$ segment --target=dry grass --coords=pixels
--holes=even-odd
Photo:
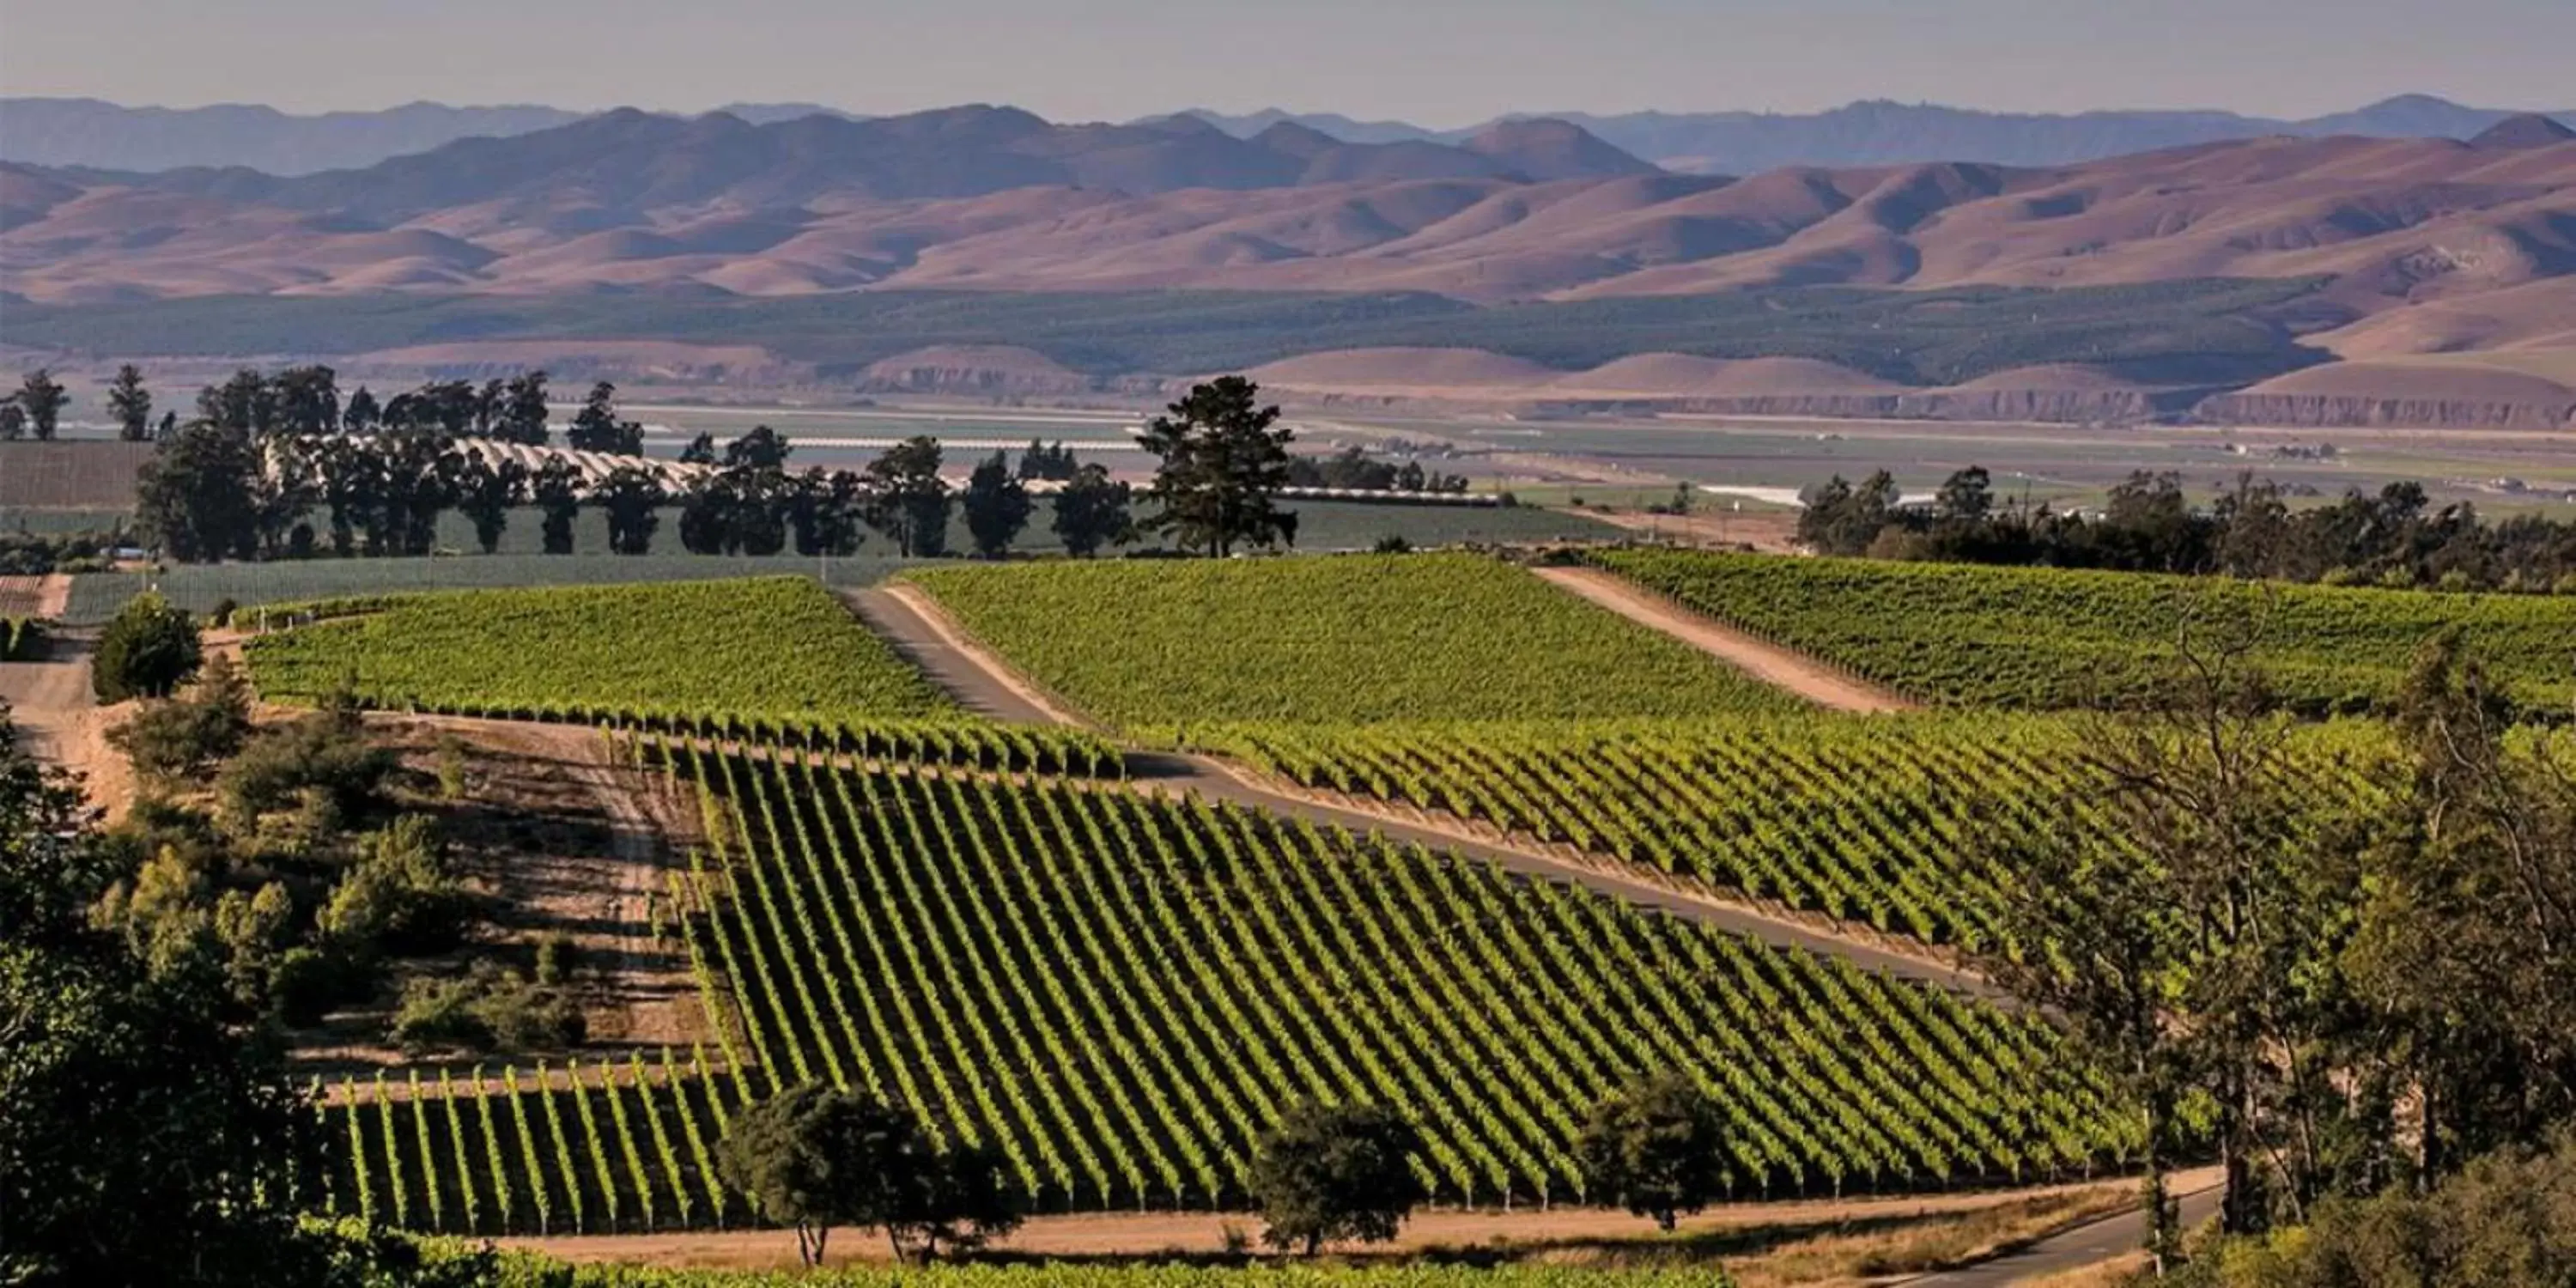
[[[2024,1281],[2020,1288],[2124,1288],[2146,1274],[2149,1265],[2147,1253],[2136,1251],[2086,1267],[2040,1278]]]
[[[2005,1253],[2085,1221],[2122,1210],[2136,1201],[2135,1190],[2127,1186],[2111,1186],[2010,1202],[1974,1212],[1869,1228],[1829,1229],[1743,1257],[1726,1259],[1725,1266],[1743,1288],[1784,1288],[1788,1285],[1852,1284],[1954,1268]]]

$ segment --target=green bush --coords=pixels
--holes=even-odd
[[[444,1048],[460,1048],[481,1053],[511,1054],[576,1046],[586,1035],[586,1023],[578,1005],[561,989],[530,984],[521,974],[487,961],[477,961],[465,976],[453,978],[416,978],[406,985],[391,1037],[413,1055]]]
[[[198,672],[203,657],[199,628],[187,613],[172,606],[158,594],[148,591],[131,599],[105,627],[93,659],[93,689],[101,703],[115,703],[138,697],[166,697]]]

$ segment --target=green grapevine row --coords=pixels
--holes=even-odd
[[[857,621],[826,589],[807,577],[770,577],[724,581],[447,592],[389,599],[357,615],[269,632],[250,640],[245,650],[254,680],[271,700],[313,702],[348,684],[364,703],[385,708],[591,721],[604,712],[653,713],[664,720],[724,714],[780,720],[919,720],[957,717],[958,710],[915,669]]]
[[[1709,1081],[1738,1125],[1730,1162],[1740,1192],[1765,1193],[2049,1171],[2093,1162],[2121,1145],[2097,1090],[2051,1070],[2044,1029],[1950,995],[1882,981],[1839,963],[1766,948],[1554,885],[1519,883],[1490,868],[1239,810],[1059,786],[1024,787],[945,775],[857,772],[779,754],[749,759],[677,748],[673,756],[735,820],[698,871],[691,938],[726,977],[755,1081],[775,1086],[811,1078],[876,1085],[918,1106],[943,1133],[1000,1148],[1040,1204],[1055,1208],[1239,1203],[1253,1138],[1287,1104],[1306,1097],[1379,1099],[1403,1107],[1431,1139],[1426,1180],[1451,1201],[1488,1202],[1580,1197],[1571,1140],[1588,1101],[1640,1069],[1680,1066]]]
[[[2207,577],[1634,549],[1595,551],[1593,561],[1699,611],[1925,700],[1947,705],[2048,709],[2126,704],[2153,693],[2171,674],[2186,627],[2195,623],[2205,643],[2237,620],[2252,621],[2260,631],[2248,660],[2264,669],[2287,706],[2311,714],[2366,711],[2384,704],[2402,683],[2416,649],[2444,629],[2461,629],[2471,650],[2531,708],[2564,716],[2576,694],[2576,599],[2266,584]]]
[[[1995,925],[1995,875],[1980,856],[1992,844],[2089,815],[2079,728],[2053,717],[1982,714],[1857,719],[1824,715],[1715,721],[1614,721],[1336,727],[1261,725],[1211,730],[1206,740],[1259,769],[1305,786],[1440,811],[1659,870],[1665,874],[1868,924],[1880,930],[1982,952],[2002,948]],[[2318,770],[2320,808],[2353,809],[2374,790],[2369,769],[2391,746],[2376,725],[2343,722],[2303,731],[2297,749]]]
[[[1469,553],[1225,561],[1112,561],[919,569],[905,574],[957,615],[965,626],[1043,684],[1100,718],[1135,733],[1189,736],[1202,721],[1286,720],[1323,722],[1702,715],[1795,708],[1794,701],[1676,640],[1569,595],[1520,568]]]

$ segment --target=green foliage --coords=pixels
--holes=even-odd
[[[196,673],[202,661],[202,646],[198,627],[185,611],[175,608],[159,595],[148,591],[131,599],[104,628],[93,656],[92,686],[100,702],[113,703],[141,697],[166,697]]]
[[[842,1225],[893,1227],[905,1218],[909,1193],[935,1165],[935,1149],[911,1114],[872,1095],[807,1084],[784,1091],[736,1113],[718,1151],[719,1169],[728,1185],[746,1195],[764,1218],[796,1228],[801,1259],[808,1265],[820,1264],[831,1227]]]
[[[2424,1285],[2455,1285],[2459,1288],[2565,1288],[2576,1283],[2576,1131],[2561,1130],[2540,1149],[2508,1149],[2478,1158],[2456,1177],[2423,1196],[2395,1189],[2369,1198],[2332,1200],[2321,1206],[2312,1222],[2259,1237],[2222,1239],[2200,1249],[2190,1265],[2166,1281],[2178,1288],[2419,1288]]]
[[[1819,714],[1695,721],[1635,720],[1397,724],[1367,728],[1253,723],[1212,729],[1200,741],[1298,784],[1489,822],[1512,832],[1650,867],[1669,877],[1790,904],[1913,938],[1989,953],[2008,948],[1997,921],[1999,878],[1988,851],[2012,837],[2069,829],[2085,840],[2107,840],[2097,822],[2065,807],[2099,790],[2099,777],[2079,762],[2086,730],[2062,717],[1973,712],[1854,720]],[[2300,732],[2295,744],[2300,764],[2316,777],[2310,805],[2321,820],[2385,799],[2397,748],[2376,725],[2343,722]]]
[[[1105,546],[1126,544],[1136,539],[1137,531],[1130,512],[1131,488],[1126,482],[1113,480],[1105,467],[1095,463],[1079,466],[1054,498],[1052,530],[1068,554],[1081,559],[1094,556]]]
[[[1026,526],[1034,506],[1025,485],[1011,473],[1005,453],[996,450],[993,456],[977,464],[960,501],[977,555],[989,559],[1002,557]]]
[[[1177,562],[1134,561],[923,570],[909,574],[979,636],[1048,687],[1109,722],[1140,732],[1240,720],[1359,721],[1696,714],[1786,708],[1791,700],[1680,642],[1563,593],[1522,569],[1471,554]]]
[[[1910,985],[1477,864],[1244,811],[1068,787],[854,770],[669,747],[683,781],[704,783],[719,850],[699,856],[685,885],[684,943],[721,1036],[712,1074],[649,1082],[643,1100],[680,1136],[713,1130],[714,1112],[804,1080],[880,1087],[948,1142],[998,1150],[1012,1194],[1041,1211],[1242,1205],[1259,1132],[1291,1103],[1368,1101],[1398,1108],[1422,1130],[1421,1178],[1443,1202],[1572,1201],[1584,1191],[1576,1145],[1585,1111],[1640,1067],[1704,1070],[1729,1125],[1723,1154],[1738,1194],[1785,1194],[2067,1173],[2121,1156],[2129,1129],[2088,1075],[2071,1070],[2045,1026],[1945,991]],[[412,1225],[461,1232],[458,1216],[430,1217],[425,1194],[457,1167],[447,1140],[366,1116],[368,1189],[379,1216],[404,1192]],[[502,1177],[516,1193],[560,1192],[600,1166],[619,1167],[568,1131],[559,1161],[536,1116],[534,1161],[524,1161],[501,1103]],[[709,1202],[682,1216],[674,1182],[647,1175],[660,1226],[714,1221]],[[467,1157],[483,1158],[488,1138],[466,1113]],[[508,1230],[534,1231],[537,1215],[523,1208]]]
[[[218,982],[190,973],[162,973],[86,923],[88,905],[108,887],[111,874],[84,828],[77,792],[15,750],[15,730],[0,712],[0,944],[0,1224],[0,1281],[22,1283],[251,1285],[295,1281],[304,1260],[292,1213],[312,1196],[318,1170],[311,1109],[288,1086],[273,1057],[229,1032]]]
[[[1654,1219],[1664,1231],[1673,1231],[1678,1215],[1699,1211],[1725,1192],[1724,1144],[1726,1128],[1718,1103],[1686,1076],[1670,1072],[1634,1081],[1596,1105],[1586,1120],[1579,1146],[1589,1197]]]
[[[459,929],[464,893],[429,817],[404,814],[385,829],[360,838],[356,862],[343,875],[320,914],[318,927],[341,953],[363,962],[382,955],[405,955],[436,951],[451,946]]]
[[[475,961],[463,977],[416,977],[406,983],[390,1037],[415,1057],[442,1049],[509,1055],[579,1046],[587,1031],[581,1006],[553,981],[531,982],[517,972],[486,959]]]
[[[774,718],[817,714],[900,718],[946,716],[955,710],[920,674],[862,627],[826,590],[808,578],[777,577],[736,581],[474,592],[391,600],[377,611],[255,638],[244,650],[263,694],[277,701],[315,701],[356,675],[360,700],[377,707],[513,714],[595,708],[605,711]]]
[[[251,693],[238,668],[220,655],[207,664],[195,691],[183,698],[146,704],[134,717],[109,732],[107,740],[127,757],[137,774],[164,783],[193,777],[240,752],[251,729]]]
[[[1250,1177],[1251,1190],[1265,1221],[1264,1241],[1278,1248],[1300,1247],[1310,1257],[1327,1241],[1392,1242],[1412,1208],[1429,1197],[1414,1167],[1425,1146],[1419,1132],[1400,1114],[1383,1106],[1366,1104],[1326,1105],[1312,1102],[1293,1105],[1261,1139]]]
[[[1200,552],[1224,559],[1241,546],[1268,548],[1295,542],[1298,516],[1273,505],[1278,492],[1289,484],[1291,431],[1277,427],[1281,409],[1259,404],[1257,386],[1239,375],[1197,385],[1148,424],[1137,441],[1160,461],[1148,496],[1160,509],[1142,521],[1142,528],[1171,535],[1182,552]]]
[[[870,489],[865,509],[866,523],[892,539],[902,557],[932,557],[945,553],[952,505],[950,490],[941,477],[942,449],[936,439],[917,435],[889,448],[866,467],[864,477]]]
[[[2576,637],[2576,604],[2551,597],[2453,594],[2239,582],[2225,579],[2037,568],[1898,563],[1637,549],[1599,552],[1593,560],[1691,608],[1922,699],[1947,705],[2055,708],[2139,705],[2172,689],[2184,637],[2211,644],[2217,631],[2250,625],[2255,634],[2249,662],[2263,669],[2281,705],[2307,714],[2383,709],[2403,683],[2418,645],[2454,626],[2531,708],[2564,711],[2576,695],[2567,671],[2566,641]]]
[[[271,837],[294,850],[335,841],[340,830],[368,813],[379,802],[383,785],[399,763],[392,752],[371,742],[355,709],[336,699],[331,706],[285,725],[257,732],[216,776],[216,796],[221,818],[233,836],[245,838]]]

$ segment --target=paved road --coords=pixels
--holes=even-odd
[[[2106,1261],[2139,1248],[2144,1243],[2147,1215],[2142,1209],[2120,1213],[2078,1226],[2014,1252],[1968,1267],[1903,1281],[1905,1288],[1992,1288],[2064,1273]],[[2187,1230],[2215,1215],[2222,1193],[2221,1187],[2213,1181],[2180,1197],[2181,1227]]]
[[[1998,990],[1977,975],[1934,960],[1888,951],[1852,938],[1561,859],[1540,850],[1497,844],[1458,832],[1423,826],[1377,812],[1350,809],[1275,791],[1242,777],[1214,758],[1159,752],[1130,752],[1130,778],[1149,791],[1187,792],[1362,833],[1375,832],[1392,840],[1465,854],[1531,877],[1564,881],[1747,937],[1850,961],[1863,969],[1926,982],[1993,1000],[2004,1000]],[[845,594],[865,622],[967,708],[992,718],[1025,723],[1062,723],[1070,719],[1006,675],[975,648],[894,591],[879,586]]]

